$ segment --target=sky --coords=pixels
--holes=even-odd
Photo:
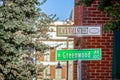
[[[62,21],[63,21],[67,19],[67,17],[68,19],[74,6],[74,0],[47,0],[44,4],[39,7],[43,10],[42,11],[49,15],[52,14],[56,14],[56,17],[60,18],[57,20]]]

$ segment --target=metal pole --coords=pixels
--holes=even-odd
[[[76,80],[82,80],[82,76],[81,65],[81,60],[78,60],[77,65],[77,74],[78,72],[77,77],[78,79]],[[80,44],[80,38],[78,36],[78,42],[77,40],[78,44],[78,49],[81,49]]]
[[[77,67],[77,71],[78,75],[76,76],[78,76],[78,80],[82,80],[81,72],[82,74],[81,69],[81,60],[78,60]]]
[[[67,60],[67,73],[66,80],[68,80],[68,72],[69,68],[68,65],[69,67],[69,62]]]
[[[68,74],[69,70],[68,72],[69,68],[69,61],[67,61],[66,65],[67,69],[66,74],[66,80],[68,80]],[[67,50],[69,46],[68,42],[69,42],[68,37],[67,36]]]

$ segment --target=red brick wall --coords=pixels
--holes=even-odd
[[[66,66],[62,66],[62,79],[65,79],[66,77]]]
[[[51,49],[50,52],[50,61],[52,62],[56,61],[56,56],[55,58],[56,54],[55,56],[56,52],[56,49]]]
[[[79,36],[80,41],[79,42],[81,46],[82,49],[91,48],[101,48],[102,50],[102,60],[98,61],[82,61],[82,80],[112,80],[112,42],[113,40],[112,35],[113,37],[112,32],[106,33],[105,33],[103,29],[102,31],[102,35],[97,37],[82,37],[80,38]],[[108,19],[108,18],[105,12],[104,11],[102,12],[97,10],[97,6],[99,2],[99,0],[94,2],[93,3],[90,7],[80,6],[76,6],[74,12],[75,10],[74,15],[74,19],[75,25],[80,25],[87,26],[85,25],[94,26],[98,25],[102,27],[103,27],[105,23]],[[77,62],[78,61],[74,62],[74,80],[77,80],[77,68],[76,66]],[[78,39],[79,38],[75,38],[75,48],[77,48],[78,44],[76,43]]]
[[[50,79],[55,79],[55,73],[56,67],[54,66],[50,66]]]

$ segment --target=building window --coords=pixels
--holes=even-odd
[[[46,51],[44,57],[44,61],[49,62],[50,60],[50,51],[48,51],[50,50]]]
[[[50,77],[50,66],[46,67],[46,69],[44,71],[44,77],[45,79],[49,79]]]
[[[56,69],[56,79],[61,79],[63,77],[61,76],[62,74],[61,75],[62,71],[61,69]]]
[[[55,76],[57,80],[60,79],[62,79],[62,68],[59,61],[58,64],[56,68],[56,73],[55,71],[56,75]]]

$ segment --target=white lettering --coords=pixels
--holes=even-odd
[[[65,54],[67,53],[63,52],[63,58],[66,58],[66,55]]]
[[[78,53],[78,58],[81,58],[81,53]]]

